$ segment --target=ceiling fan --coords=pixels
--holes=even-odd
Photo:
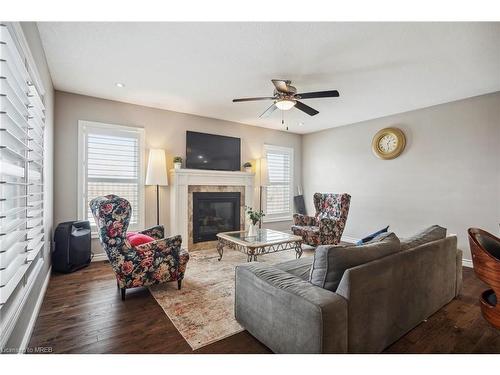
[[[332,97],[339,97],[339,92],[336,90],[322,91],[302,93],[297,93],[297,89],[291,85],[291,80],[285,80],[271,79],[272,82],[275,87],[273,96],[267,97],[258,97],[233,99],[233,102],[240,102],[264,100],[272,100],[275,102],[258,117],[263,118],[268,117],[277,108],[281,110],[288,110],[294,107],[306,113],[312,117],[320,112],[298,100],[301,99],[323,98]]]

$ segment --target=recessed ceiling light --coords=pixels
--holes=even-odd
[[[125,86],[125,84],[119,82],[118,81],[115,85],[120,88],[126,87]]]

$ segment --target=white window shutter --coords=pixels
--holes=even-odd
[[[126,199],[131,203],[132,213],[129,226],[131,230],[141,229],[143,225],[143,196],[144,192],[143,177],[143,156],[144,152],[143,139],[143,129],[139,128],[80,121],[80,140],[79,144],[83,149],[78,151],[81,158],[80,179],[82,196],[80,214],[80,219],[90,221],[92,227],[95,228],[95,223],[88,203],[95,197],[113,194]]]
[[[42,97],[33,82],[37,81],[33,75],[34,67],[29,68],[22,50],[15,41],[15,31],[2,23],[0,27],[0,318],[1,344],[5,339],[3,328],[15,313],[23,294],[26,290],[35,267],[40,267],[43,262],[43,250],[48,239],[44,231],[44,145],[45,109]]]
[[[265,154],[267,159],[268,175],[268,186],[266,187],[265,208],[265,221],[291,220],[292,211],[293,191],[293,149],[279,146],[265,145]]]

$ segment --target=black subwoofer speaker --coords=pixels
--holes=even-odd
[[[70,273],[89,265],[92,257],[91,248],[91,231],[89,221],[70,221],[61,223],[57,227],[54,236],[54,250],[52,254],[52,269],[57,272]]]

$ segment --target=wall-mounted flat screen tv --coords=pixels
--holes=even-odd
[[[240,170],[241,162],[241,142],[240,138],[216,135],[189,131],[187,131],[186,140],[186,168],[194,169],[237,171]]]

